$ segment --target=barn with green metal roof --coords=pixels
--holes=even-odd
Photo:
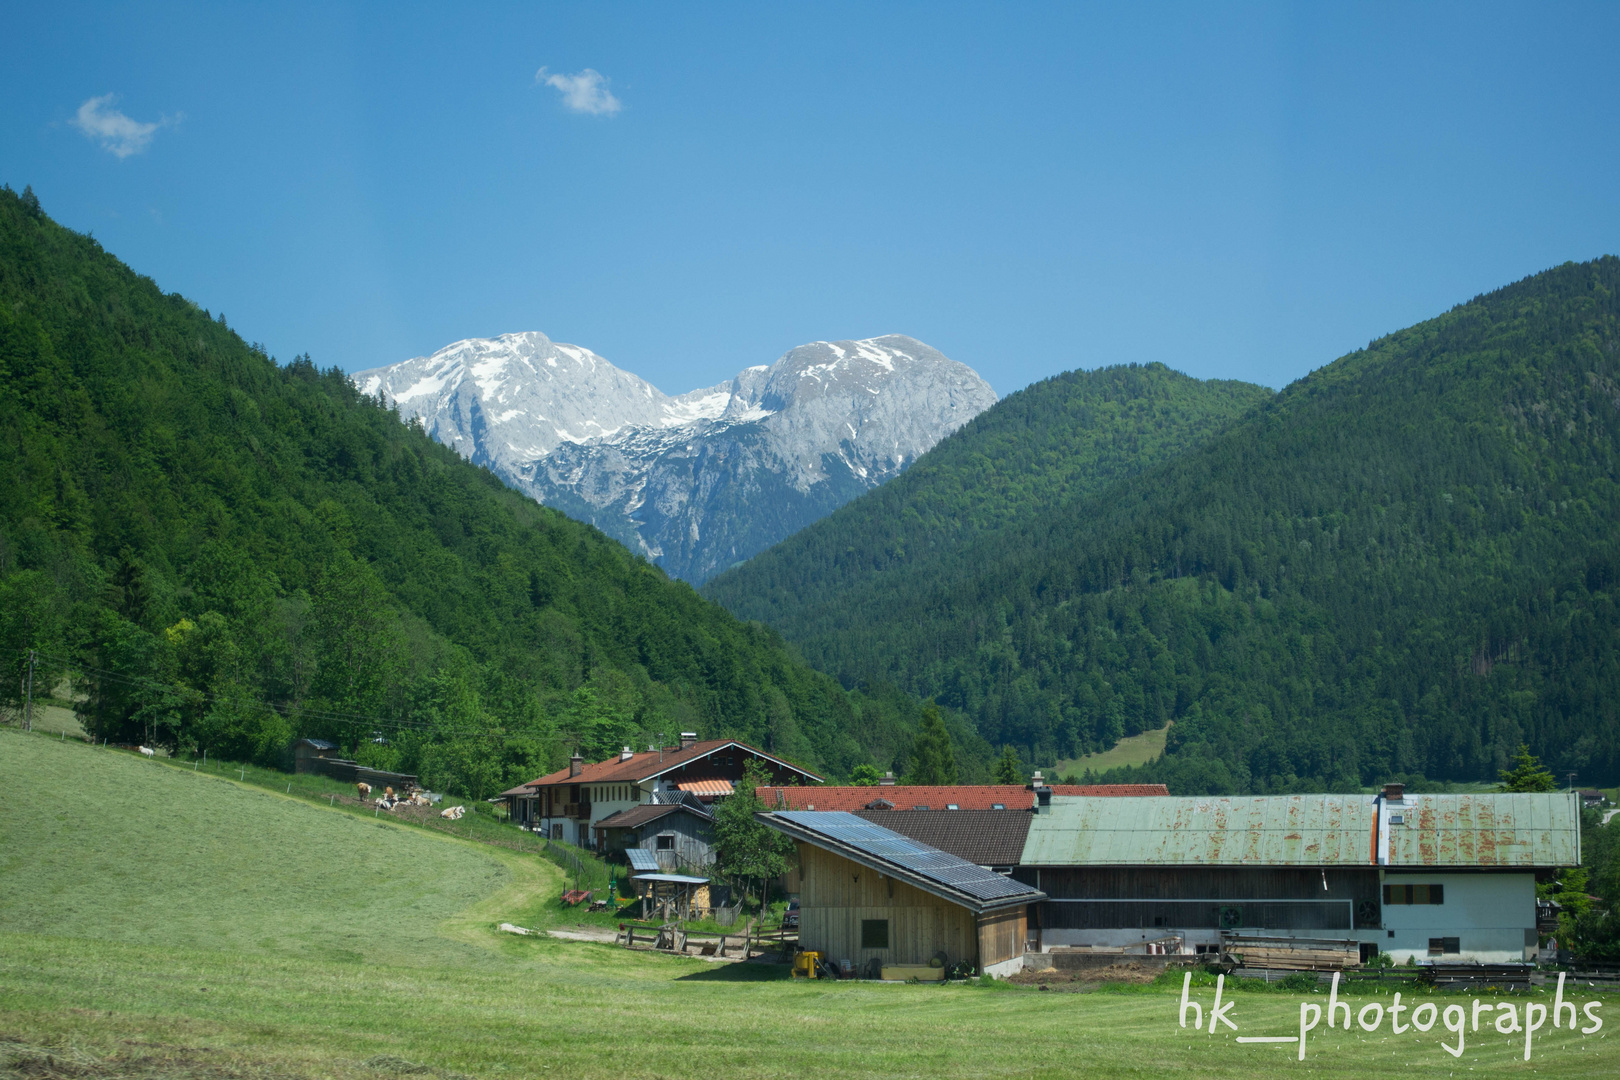
[[[1534,959],[1538,943],[1535,881],[1580,860],[1579,813],[1575,794],[1409,794],[1393,784],[1377,795],[1312,795],[1103,799],[1054,797],[1032,821],[1015,877],[1046,895],[1031,913],[1031,940],[1044,950],[1060,947],[1120,948],[1147,941],[1176,942],[1177,951],[1214,952],[1245,936],[1354,943],[1363,957],[1387,951],[1400,963],[1409,958],[1496,963]]]

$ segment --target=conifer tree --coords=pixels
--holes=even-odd
[[[954,784],[958,778],[954,752],[949,734],[937,706],[930,702],[923,710],[918,732],[913,745],[910,783],[917,785],[943,785]]]
[[[994,768],[994,779],[997,784],[1024,784],[1026,780],[1015,752],[1009,744],[1003,747],[1003,751]]]
[[[1527,745],[1521,744],[1513,759],[1512,767],[1501,772],[1501,782],[1497,790],[1504,792],[1549,792],[1557,790],[1557,780],[1553,775],[1529,749]]]

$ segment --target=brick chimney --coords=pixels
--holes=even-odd
[[[896,786],[896,780],[892,771],[886,771],[883,776],[879,781],[879,786]]]
[[[696,732],[681,732],[679,738],[680,750],[689,750],[694,747],[698,737]]]
[[[1383,797],[1386,802],[1402,802],[1404,798],[1404,783],[1387,783],[1383,788]]]
[[[584,758],[576,752],[569,758],[569,775],[571,779],[580,775],[583,769]]]

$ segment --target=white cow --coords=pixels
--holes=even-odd
[[[138,747],[140,753],[147,758],[153,758],[155,755],[155,750],[143,745]]]
[[[459,820],[463,816],[465,808],[462,806],[447,808],[440,812],[440,817],[450,820]]]

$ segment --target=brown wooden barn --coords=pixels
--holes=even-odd
[[[879,967],[925,966],[940,956],[948,967],[964,961],[986,974],[1008,974],[1021,968],[1027,930],[1027,907],[1045,897],[1039,890],[846,812],[789,811],[759,815],[760,820],[798,842],[800,870],[800,940],[803,948],[817,951],[834,963],[849,960],[862,974]]]

